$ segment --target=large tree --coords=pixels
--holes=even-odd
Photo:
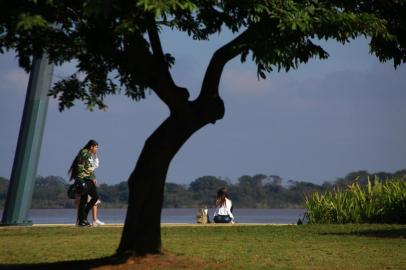
[[[121,240],[117,253],[135,255],[161,252],[160,219],[165,179],[171,161],[183,144],[197,131],[206,125],[223,118],[225,110],[219,91],[219,83],[224,67],[232,59],[239,56],[242,63],[249,57],[256,63],[258,78],[265,78],[267,72],[283,69],[287,71],[312,58],[326,59],[329,55],[317,42],[323,39],[331,39],[344,43],[361,35],[370,37],[370,49],[381,61],[392,60],[396,66],[406,61],[405,40],[406,0],[372,0],[368,1],[350,0],[246,0],[242,1],[226,0],[70,0],[61,1],[47,0],[2,0],[0,8],[0,49],[11,49],[16,52],[20,66],[29,72],[33,56],[46,53],[52,63],[58,64],[75,60],[77,72],[55,84],[50,94],[59,100],[61,110],[73,106],[75,100],[81,100],[90,108],[105,108],[104,99],[107,95],[122,93],[135,100],[144,99],[146,89],[152,89],[169,109],[170,114],[146,141],[135,167],[128,180],[129,192],[128,209]],[[234,38],[216,50],[212,56],[202,81],[200,92],[196,99],[190,100],[188,90],[176,84],[171,75],[170,68],[176,59],[165,51],[159,35],[161,29],[186,32],[193,39],[206,40],[226,29],[234,33]]]

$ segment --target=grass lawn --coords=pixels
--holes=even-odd
[[[165,256],[152,256],[127,261],[125,264],[101,266],[96,264],[84,266],[83,261],[112,255],[117,247],[121,234],[122,227],[77,228],[73,227],[0,227],[0,269],[29,269],[36,264],[37,268],[64,269],[175,269],[406,269],[406,225],[315,225],[293,226],[248,226],[240,225],[224,226],[211,225],[207,226],[164,226],[161,231]],[[81,260],[81,267],[74,267],[75,260]]]

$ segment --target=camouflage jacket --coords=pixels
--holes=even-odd
[[[96,176],[94,172],[95,169],[94,164],[92,161],[92,154],[89,150],[85,149],[82,149],[79,154],[77,162],[77,172],[76,179],[85,180],[91,180],[96,179]]]

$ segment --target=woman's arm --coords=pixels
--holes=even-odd
[[[233,221],[234,219],[234,217],[231,210],[232,208],[232,201],[230,199],[226,198],[226,205],[227,213],[232,219]]]

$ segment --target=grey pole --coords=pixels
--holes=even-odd
[[[0,225],[32,225],[32,222],[28,219],[28,211],[31,205],[40,152],[48,105],[48,92],[51,84],[53,71],[53,65],[48,63],[48,58],[45,54],[40,57],[34,57],[33,64],[30,74],[22,119],[19,134],[15,155],[5,206],[3,213],[2,220]]]

